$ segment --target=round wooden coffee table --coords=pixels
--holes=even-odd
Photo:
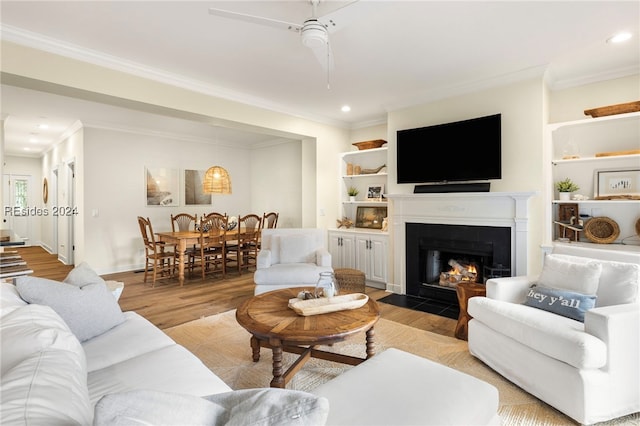
[[[313,292],[313,288],[287,288],[257,295],[246,301],[237,309],[236,318],[239,324],[252,334],[250,343],[254,363],[260,360],[260,347],[272,348],[273,357],[273,379],[270,387],[284,388],[289,381],[311,357],[352,365],[356,365],[375,355],[374,342],[374,326],[380,316],[379,308],[377,302],[370,298],[364,306],[357,309],[347,310],[310,316],[301,316],[288,307],[289,299],[295,298],[300,291],[307,289]],[[317,349],[316,345],[328,345],[345,340],[348,337],[362,331],[366,331],[366,358],[360,358]],[[301,355],[284,373],[282,361],[283,351]]]

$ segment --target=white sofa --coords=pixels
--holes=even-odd
[[[571,244],[557,246],[551,254],[546,255],[541,275],[535,278],[521,277],[491,279],[486,282],[487,297],[474,297],[469,300],[468,311],[473,318],[469,323],[468,341],[470,353],[520,387],[582,424],[589,424],[608,420],[640,411],[640,306],[638,294],[640,283],[640,253],[589,248]],[[585,303],[592,303],[591,293],[596,293],[595,306],[583,313],[577,311],[586,307]],[[578,315],[574,319],[563,315]],[[548,311],[558,309],[561,314]],[[535,282],[537,287],[529,287]]]
[[[498,425],[498,392],[495,387],[476,378],[420,357],[395,349],[389,349],[319,387],[312,393],[266,388],[233,391],[196,357],[138,314],[113,308],[114,296],[105,286],[93,285],[89,292],[99,298],[103,308],[97,309],[85,294],[77,297],[84,302],[69,311],[60,301],[69,300],[69,293],[47,292],[46,298],[55,308],[42,304],[25,302],[21,297],[37,298],[43,295],[32,289],[47,285],[65,287],[58,283],[32,281],[0,284],[0,314],[1,362],[0,425],[89,425],[104,426],[141,424],[186,425],[206,424],[217,425],[359,425]],[[96,321],[89,325],[73,321],[72,315],[96,316]],[[118,324],[102,332],[99,326],[106,323],[108,316]],[[465,410],[459,410],[460,398],[466,399]]]
[[[332,272],[332,260],[326,244],[327,237],[326,230],[311,228],[276,228],[262,230],[261,250],[258,254],[256,270],[254,274],[254,281],[256,285],[253,293],[257,295],[265,292],[282,288],[295,287],[315,286],[321,272]]]

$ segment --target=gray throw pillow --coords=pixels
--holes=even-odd
[[[19,294],[26,302],[49,306],[66,322],[69,328],[81,342],[101,334],[123,322],[125,318],[117,302],[105,283],[88,284],[81,287],[43,278],[28,276],[17,277],[15,283]]]
[[[328,416],[329,404],[327,399],[305,392],[283,389],[263,388],[233,391],[202,397],[149,390],[139,390],[106,395],[99,400],[95,407],[94,426],[155,425],[177,426],[188,425],[234,425],[243,426],[272,425],[283,426],[324,425]]]
[[[536,308],[544,310],[582,322],[584,322],[585,312],[595,306],[596,299],[596,295],[590,295],[558,289],[555,289],[533,285],[528,291],[524,304]]]
[[[90,284],[105,283],[104,279],[101,278],[86,262],[82,262],[71,270],[67,276],[63,281],[65,283],[74,285],[80,287]]]

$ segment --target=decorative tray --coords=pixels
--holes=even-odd
[[[297,314],[304,316],[308,316],[353,309],[356,309],[365,305],[369,298],[366,294],[358,293],[354,293],[327,298],[322,298],[303,300],[296,298],[289,300],[289,307],[294,310]]]
[[[380,148],[383,145],[387,143],[387,142],[388,141],[379,139],[377,140],[373,140],[354,143],[352,145],[356,146],[359,150],[364,150],[376,148]]]

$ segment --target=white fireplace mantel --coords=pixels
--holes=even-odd
[[[513,275],[527,275],[527,250],[529,211],[529,200],[536,192],[479,192],[475,193],[438,193],[416,194],[388,194],[391,221],[390,225],[393,243],[393,282],[387,282],[387,290],[406,295],[406,281],[405,260],[406,256],[405,235],[406,223],[419,223],[507,227],[511,227],[511,262]]]

